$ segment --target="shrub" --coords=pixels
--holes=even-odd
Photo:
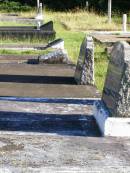
[[[20,2],[10,1],[3,1],[5,2],[0,2],[0,10],[3,11],[12,12],[23,11],[27,11],[31,10],[31,7],[27,5],[21,5],[21,3]]]

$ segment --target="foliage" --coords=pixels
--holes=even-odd
[[[50,9],[64,11],[71,9],[75,9],[84,8],[85,10],[86,2],[87,1],[89,2],[90,9],[95,9],[100,12],[107,11],[107,8],[108,0],[54,0],[41,0],[42,3],[45,4],[46,7]],[[27,5],[31,6],[35,6],[35,8],[37,4],[37,0],[1,0],[0,3],[1,4],[3,4],[3,8],[7,1],[10,7],[10,3],[12,8],[14,8],[14,12],[16,10],[27,10],[25,9],[29,7]],[[112,4],[114,12],[115,11],[119,11],[125,13],[130,10],[130,1],[128,0],[112,0]],[[21,3],[22,5],[18,4]],[[14,6],[13,4],[14,2]]]
[[[6,1],[3,2],[5,3],[0,2],[0,11],[14,12],[23,11],[28,11],[32,9],[30,6],[26,5],[21,5],[21,3],[20,2],[10,1],[12,2]]]

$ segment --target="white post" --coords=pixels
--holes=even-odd
[[[41,25],[41,21],[39,20],[37,20],[37,30],[40,30]]]
[[[123,14],[123,32],[127,32],[127,14]]]
[[[112,0],[108,0],[108,22],[111,23],[112,19]]]
[[[42,10],[42,3],[40,3],[39,8],[39,14],[42,16],[43,15]]]
[[[89,8],[89,3],[90,2],[86,1],[86,8],[87,12]]]
[[[40,0],[37,0],[37,14],[39,12]]]

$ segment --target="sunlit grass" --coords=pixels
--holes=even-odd
[[[104,46],[100,44],[95,44],[95,55],[94,53],[95,57],[95,79],[96,85],[100,91],[101,89],[102,91],[104,84],[107,71],[108,64],[109,60],[109,58],[105,50],[105,46]]]
[[[98,14],[92,11],[90,12],[85,11],[81,10],[80,10],[76,12],[53,12],[53,14],[52,16],[52,12],[45,12],[47,20],[50,19],[54,21],[58,21],[62,23],[68,30],[79,31],[96,30],[106,30],[104,31],[111,30],[117,30],[121,28],[120,24],[113,21],[110,25],[107,21],[108,21],[107,16]]]
[[[0,49],[0,55],[42,55],[52,52],[52,49],[42,50],[12,50]]]

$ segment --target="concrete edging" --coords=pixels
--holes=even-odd
[[[130,118],[113,117],[109,117],[109,113],[102,103],[101,101],[96,101],[94,104],[94,118],[96,119],[97,125],[98,125],[101,132],[103,136],[107,136],[120,137],[130,137]]]

